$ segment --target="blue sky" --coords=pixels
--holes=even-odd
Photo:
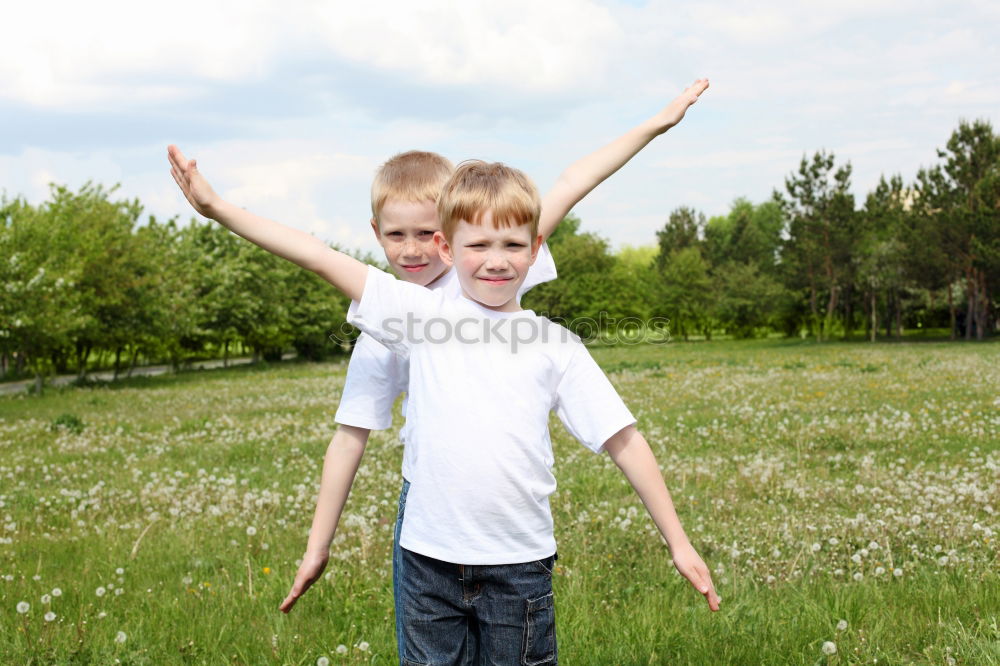
[[[192,216],[168,174],[164,147],[172,141],[195,158],[218,191],[240,205],[352,248],[376,250],[368,225],[368,187],[375,168],[393,153],[413,148],[438,151],[455,161],[471,157],[506,161],[527,171],[545,191],[565,166],[651,115],[698,76],[710,77],[711,87],[681,125],[658,139],[576,208],[585,226],[618,244],[650,244],[672,208],[689,204],[711,215],[724,213],[736,196],[764,201],[805,154],[826,148],[854,166],[854,189],[860,200],[884,172],[912,178],[921,165],[930,165],[960,119],[987,118],[1000,129],[1000,4],[993,2],[895,2],[846,0],[838,3],[606,2],[579,0],[511,0],[507,3],[397,2],[176,2],[152,5],[114,0],[77,3],[38,1],[5,9],[5,23],[15,29],[0,45],[0,189],[39,202],[52,181],[76,187],[88,180],[121,185],[122,195],[139,198],[157,217]]]

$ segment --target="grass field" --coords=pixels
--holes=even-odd
[[[560,658],[563,664],[1000,664],[1000,344],[828,344],[771,341],[713,343],[595,349],[596,356],[624,397],[656,452],[688,535],[711,568],[724,604],[716,615],[673,569],[665,548],[634,494],[607,457],[588,453],[552,421],[559,489],[552,499],[560,557],[554,578]],[[314,508],[314,496],[346,365],[329,363],[216,370],[0,399],[0,663],[188,663],[293,664],[389,664],[395,662],[389,557],[401,458],[394,431],[373,434],[333,548],[327,574],[286,617],[276,609],[292,582]]]

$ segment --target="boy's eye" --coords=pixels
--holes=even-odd
[[[435,232],[431,231],[423,230],[418,232],[418,235],[423,236],[433,236]]]
[[[473,243],[471,244],[467,244],[466,247],[475,248],[480,248],[485,247],[485,243]]]
[[[390,232],[386,234],[388,236],[392,238],[400,238],[404,235],[402,233],[398,231],[393,231],[395,232]]]
[[[506,245],[510,248],[517,249],[521,248],[526,247],[526,245],[522,243],[512,242],[511,242]]]

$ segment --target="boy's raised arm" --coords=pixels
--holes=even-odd
[[[662,110],[655,115],[612,142],[570,165],[560,176],[556,183],[543,199],[538,231],[546,240],[570,210],[592,190],[626,163],[657,136],[664,133],[682,120],[687,110],[709,86],[708,79],[698,79]]]
[[[171,174],[189,202],[199,214],[218,222],[231,231],[270,252],[318,274],[351,299],[360,301],[364,288],[368,268],[366,264],[331,248],[314,236],[259,216],[223,200],[217,195],[197,168],[196,160],[187,160],[175,145],[168,147],[168,158],[171,164]]]

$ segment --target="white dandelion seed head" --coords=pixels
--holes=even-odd
[[[842,631],[846,630],[848,626],[848,622],[846,620],[842,619],[840,620],[839,620],[836,626],[837,631]]]
[[[818,543],[813,543],[811,547],[812,551],[813,552],[817,552],[821,550],[821,544],[817,542]]]
[[[836,576],[840,576],[844,575],[844,571],[842,568],[838,568],[834,570],[833,574]]]
[[[869,553],[869,551],[867,548],[864,548],[860,549],[859,554],[863,557],[868,557]]]
[[[330,662],[329,658],[325,656],[321,656],[317,659],[316,664],[316,666],[329,666]]]
[[[30,604],[26,601],[21,601],[16,605],[16,609],[19,614],[23,614],[27,613],[30,609]]]
[[[51,596],[56,597],[58,597],[62,595],[62,591],[61,589],[57,587],[58,588],[53,588],[51,592]]]
[[[903,576],[903,570],[900,568],[895,568],[893,571],[893,575],[898,578]]]
[[[56,619],[56,615],[53,611],[48,611],[44,616],[44,620],[47,622],[51,622]]]
[[[118,631],[115,637],[115,642],[120,644],[125,642],[127,638],[126,632],[122,631]]]
[[[938,559],[938,563],[940,566],[944,566],[948,564],[948,556],[943,556]]]
[[[368,642],[366,641],[361,641],[361,642],[357,644],[357,649],[363,652],[367,652],[369,650],[370,646]]]
[[[345,644],[341,644],[337,646],[336,650],[335,650],[337,654],[345,654],[349,651]]]
[[[98,619],[103,619],[108,614],[104,611],[102,611],[97,615]]]
[[[885,569],[883,567],[880,566],[876,567],[875,572],[874,572],[876,576],[879,576],[885,573]]]
[[[871,550],[878,550],[880,546],[879,545],[876,541],[871,541],[868,545],[868,549]]]
[[[256,527],[252,526],[248,526],[246,529],[246,533],[248,536],[252,536],[256,535],[257,531]]]
[[[116,574],[120,576],[123,575],[124,575],[124,568],[120,567],[118,567],[115,571]]]
[[[115,595],[118,596],[124,593],[124,589],[119,587],[114,590]]]
[[[839,540],[835,537],[829,537],[828,542],[831,546],[835,546],[839,544]]]
[[[822,646],[822,652],[827,655],[833,655],[837,653],[837,649],[835,643],[829,641],[825,641]]]
[[[853,579],[858,582],[859,582],[864,579],[863,578],[863,574],[861,572],[857,572],[853,575]]]
[[[97,588],[96,588],[95,592],[96,596],[101,597],[103,597],[106,593],[106,588],[102,586],[101,586]]]
[[[767,584],[772,584],[776,582],[776,578],[772,575],[768,575],[766,579]]]
[[[51,595],[46,593],[41,596],[40,600],[42,604],[49,604],[51,601]]]

